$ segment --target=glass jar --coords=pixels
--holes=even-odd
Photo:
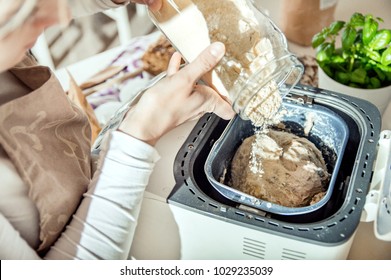
[[[234,110],[244,120],[250,119],[255,126],[261,126],[277,112],[281,106],[282,98],[300,79],[304,71],[304,67],[296,57],[288,51],[287,41],[284,35],[266,14],[260,10],[252,0],[163,0],[161,9],[156,12],[149,11],[149,15],[156,26],[182,55],[186,62],[191,62],[208,46],[213,42],[219,41],[225,44],[226,54],[213,70],[201,79],[230,101]]]

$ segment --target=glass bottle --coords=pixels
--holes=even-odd
[[[186,62],[191,62],[208,46],[213,42],[219,41],[225,44],[226,54],[213,70],[201,79],[230,101],[234,110],[243,119],[252,121],[255,126],[261,126],[275,114],[281,106],[282,98],[300,79],[305,69],[296,56],[289,52],[285,36],[271,20],[268,16],[261,11],[252,0],[163,0],[161,9],[157,12],[149,11],[149,15],[156,26],[182,55]]]

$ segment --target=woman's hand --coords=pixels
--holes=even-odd
[[[213,69],[223,56],[225,51],[224,45],[218,42],[212,44],[207,48],[191,63],[179,70],[180,67],[181,57],[179,53],[174,53],[170,61],[167,71],[167,76],[145,92],[137,104],[127,114],[119,129],[120,130],[132,136],[150,144],[155,145],[159,138],[172,129],[187,121],[198,117],[207,112],[212,112],[225,119],[229,119],[233,117],[234,113],[230,104],[223,99],[218,93],[211,88],[205,85],[196,84],[197,81],[206,73]]]

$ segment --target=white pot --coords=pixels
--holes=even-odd
[[[390,102],[391,102],[391,86],[389,86],[377,89],[363,89],[351,87],[342,84],[337,82],[329,77],[319,66],[318,68],[318,79],[319,77],[318,87],[321,88],[332,91],[337,92],[351,96],[369,101],[377,107],[382,115]]]

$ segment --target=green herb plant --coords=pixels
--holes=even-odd
[[[371,89],[385,87],[391,85],[391,29],[379,29],[379,23],[384,21],[380,18],[368,14],[354,13],[348,22],[342,21],[336,21],[330,24],[330,26],[323,28],[322,31],[314,35],[312,39],[312,46],[316,51],[316,59],[318,64],[328,76],[340,83],[353,87]]]

